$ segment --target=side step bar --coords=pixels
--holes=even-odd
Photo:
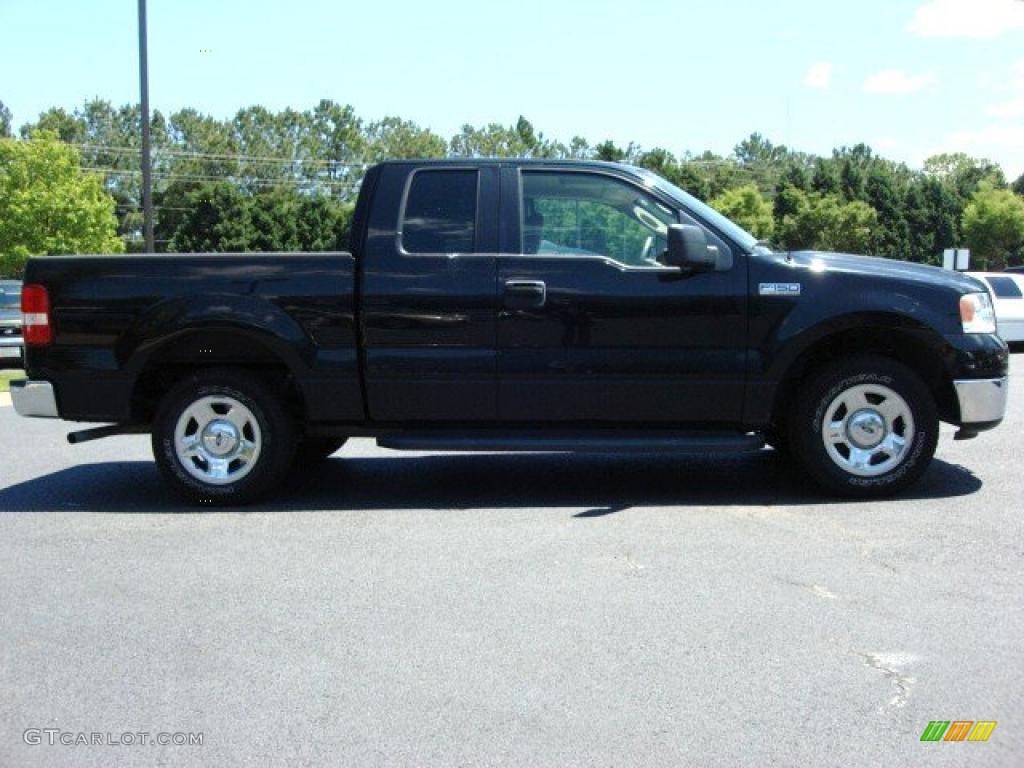
[[[757,451],[764,447],[763,435],[730,432],[678,431],[671,432],[658,430],[640,431],[594,431],[590,433],[533,430],[474,432],[470,430],[457,432],[431,431],[399,433],[378,437],[377,444],[382,448],[411,451],[490,452],[619,452],[705,454],[733,454]]]

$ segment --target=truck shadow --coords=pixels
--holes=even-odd
[[[613,455],[504,454],[349,457],[342,454],[315,467],[298,472],[270,503],[236,509],[245,512],[555,508],[581,508],[572,516],[582,519],[600,518],[633,507],[667,506],[786,505],[800,506],[839,503],[882,504],[886,502],[852,502],[825,496],[768,450],[755,454],[728,458]],[[198,511],[169,492],[151,461],[83,464],[0,489],[0,512],[63,511],[122,513],[161,513]],[[898,497],[902,499],[938,499],[977,493],[983,482],[966,468],[935,459],[922,481]]]

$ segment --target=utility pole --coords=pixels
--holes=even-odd
[[[152,199],[151,145],[148,83],[148,60],[146,0],[138,0],[139,46],[139,59],[141,94],[142,161],[142,196],[144,220],[144,247],[146,253],[155,253]]]

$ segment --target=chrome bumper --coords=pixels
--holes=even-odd
[[[961,426],[969,426],[991,424],[993,426],[1004,418],[1008,394],[1008,376],[996,379],[962,380],[953,381],[959,403]]]
[[[10,390],[13,406],[18,414],[25,417],[59,418],[54,389],[49,381],[17,380],[10,383]]]

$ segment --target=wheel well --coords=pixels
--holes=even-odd
[[[200,370],[229,367],[244,371],[283,395],[297,419],[304,417],[305,405],[300,389],[287,363],[266,344],[246,334],[224,330],[215,329],[206,331],[186,334],[167,343],[149,358],[136,380],[132,396],[132,422],[146,424],[151,423],[160,402],[171,389],[184,379]]]
[[[912,369],[922,380],[932,393],[941,419],[954,422],[958,417],[958,408],[954,390],[946,375],[941,355],[922,342],[920,335],[903,329],[887,327],[847,329],[819,340],[801,354],[790,367],[776,392],[772,414],[772,425],[781,424],[800,384],[821,368],[841,358],[858,353],[869,353],[888,357]]]

